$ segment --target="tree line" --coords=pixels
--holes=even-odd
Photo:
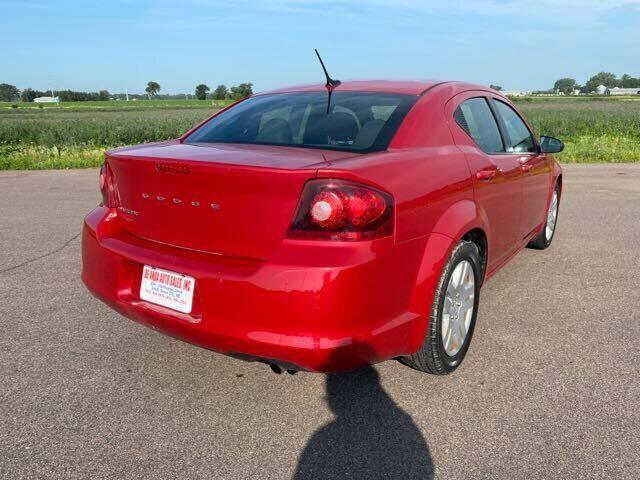
[[[15,86],[3,82],[0,86],[0,101],[9,102],[19,101],[26,102],[31,102],[37,97],[57,96],[61,102],[104,101],[114,98],[126,98],[128,94],[110,94],[106,89],[98,92],[86,92],[69,90],[51,91],[43,91],[27,88],[20,90]],[[242,83],[236,86],[228,87],[224,85],[219,85],[211,92],[209,87],[205,84],[198,84],[195,89],[195,97],[201,100],[209,98],[216,100],[224,100],[229,99],[238,100],[253,95],[253,83]],[[161,86],[158,82],[149,81],[145,89],[147,98],[182,98],[186,95],[160,95]],[[132,94],[131,98],[138,98],[141,96]]]
[[[632,76],[628,74],[624,74],[619,78],[613,73],[603,71],[591,77],[584,85],[580,85],[574,78],[562,78],[556,81],[553,88],[553,92],[558,92],[566,94],[572,94],[576,91],[580,91],[580,93],[591,93],[596,92],[599,86],[604,86],[608,88],[613,88],[617,87],[624,88],[640,88],[640,78]]]
[[[539,91],[533,93],[561,93],[570,95],[577,91],[588,94],[596,92],[598,87],[602,85],[608,88],[640,88],[640,77],[634,77],[628,74],[624,74],[619,78],[613,73],[603,71],[589,78],[584,85],[580,85],[576,79],[567,77],[558,79],[551,90]],[[208,85],[202,83],[195,86],[195,98],[202,100],[208,99],[219,100],[229,99],[238,100],[253,95],[253,83],[243,83],[229,88],[223,84],[219,85],[212,91]],[[14,85],[3,83],[0,86],[0,101],[10,102],[15,101],[32,102],[35,98],[52,95],[51,93],[27,88],[20,90]],[[67,90],[55,91],[55,95],[63,102],[94,101],[103,101],[108,100],[113,97],[106,89],[98,92],[86,92]],[[158,82],[150,81],[145,89],[146,95],[149,99],[156,98],[182,98],[182,95],[158,95],[162,88]],[[490,85],[494,90],[503,90],[499,85]],[[117,98],[125,98],[125,94],[112,95]],[[137,99],[140,95],[130,95]]]
[[[10,102],[15,101],[32,102],[35,98],[48,96],[52,96],[52,91],[43,91],[26,88],[20,91],[16,86],[4,83],[0,85],[0,101]],[[103,101],[111,99],[108,91],[104,90],[97,92],[86,92],[67,90],[55,91],[55,96],[59,97],[60,101],[66,102],[89,101]]]
[[[628,74],[623,74],[619,79],[614,73],[606,72],[600,72],[590,78],[584,85],[580,85],[575,78],[562,78],[556,81],[552,89],[532,91],[533,94],[546,94],[561,93],[567,95],[572,95],[577,91],[582,94],[589,94],[597,92],[598,87],[603,86],[610,89],[615,87],[624,88],[636,88],[640,89],[640,77],[634,77]],[[489,88],[499,91],[503,90],[502,86],[492,84]]]
[[[209,86],[203,83],[197,85],[195,88],[195,97],[200,100],[205,100],[209,98],[216,100],[223,100],[228,99],[239,100],[253,95],[253,83],[242,83],[236,86],[232,86],[230,89],[226,86],[222,84],[217,86],[214,91],[210,94],[211,90]],[[145,91],[149,99],[158,97],[161,90],[161,86],[158,82],[150,81],[145,89]]]
[[[210,88],[205,84],[200,84],[195,87],[195,97],[202,100],[209,98],[216,100],[222,100],[229,99],[238,100],[253,95],[253,83],[242,83],[236,86],[233,86],[229,89],[223,84],[217,86],[210,95]]]

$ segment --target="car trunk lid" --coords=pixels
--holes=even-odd
[[[107,160],[114,174],[120,200],[119,214],[125,219],[123,228],[130,234],[169,245],[217,254],[253,258],[267,258],[281,243],[291,222],[305,182],[316,175],[316,167],[351,154],[294,148],[234,145],[227,144],[199,146],[182,144],[178,142],[168,142],[112,151],[107,154]]]

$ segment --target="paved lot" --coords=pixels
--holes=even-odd
[[[32,172],[0,172],[0,478],[222,478],[226,479],[339,478],[343,468],[354,478],[393,478],[392,472],[411,472],[424,479],[433,468],[438,479],[492,478],[640,478],[640,187],[640,166],[567,166],[565,194],[556,240],[550,251],[525,251],[483,288],[478,326],[466,363],[452,376],[438,378],[418,373],[393,361],[354,374],[331,376],[304,373],[276,376],[265,366],[233,360],[172,339],[120,317],[89,295],[80,283],[79,233],[82,216],[97,203],[97,175],[95,171]]]

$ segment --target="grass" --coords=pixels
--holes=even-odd
[[[135,102],[79,102],[54,105],[18,104],[18,108],[12,108],[10,104],[0,102],[0,169],[33,169],[94,167],[101,164],[104,149],[113,147],[176,138],[197,123],[215,112],[221,105],[215,105],[210,101],[188,100],[142,100]],[[559,137],[565,141],[566,149],[558,158],[564,162],[640,162],[640,98],[632,97],[607,98],[597,97],[537,97],[516,100],[517,105],[539,133]]]
[[[516,102],[518,107],[539,134],[545,134],[561,138],[566,144],[565,151],[557,157],[564,162],[587,163],[640,162],[640,102],[635,97],[595,101],[584,100],[579,97],[575,99],[558,99],[554,101],[544,97],[533,102]]]
[[[104,150],[117,146],[136,144],[169,139],[178,137],[197,123],[211,115],[218,110],[210,105],[206,108],[145,107],[141,109],[111,110],[93,110],[89,109],[65,110],[20,110],[0,111],[0,170],[10,169],[85,168],[101,165]]]

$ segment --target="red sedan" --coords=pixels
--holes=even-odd
[[[231,356],[268,363],[275,370],[339,371],[396,357],[424,372],[444,375],[458,368],[468,349],[477,316],[480,286],[526,246],[545,250],[553,240],[562,188],[562,171],[551,154],[562,151],[563,142],[551,137],[538,138],[505,96],[484,87],[457,82],[374,82],[344,82],[334,89],[319,85],[290,88],[250,97],[216,114],[176,140],[108,151],[99,179],[104,201],[86,217],[82,236],[83,281],[96,296],[125,316],[188,342]]]

